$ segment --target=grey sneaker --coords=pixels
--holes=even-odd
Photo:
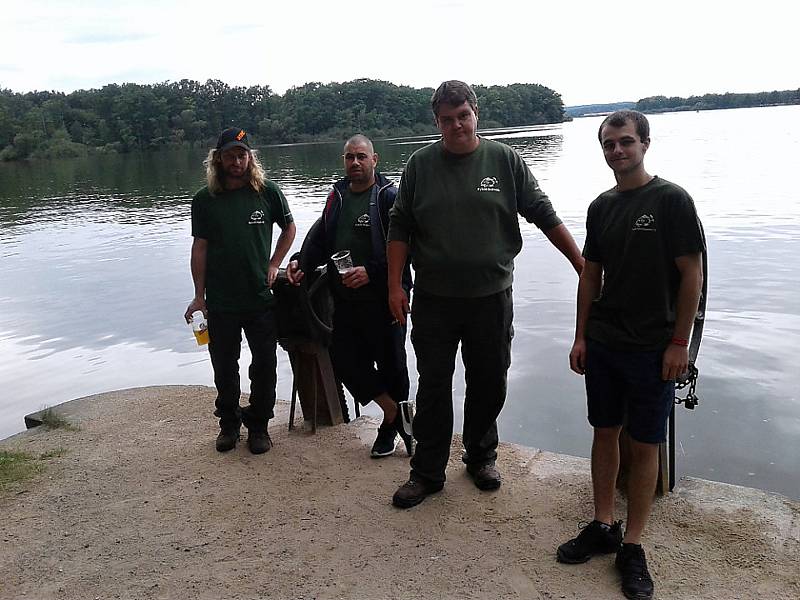
[[[649,600],[653,597],[654,585],[648,570],[644,551],[641,545],[626,543],[621,545],[617,553],[615,564],[622,576],[621,589],[626,598],[633,600]]]
[[[584,526],[581,532],[578,536],[559,546],[557,550],[557,561],[568,564],[577,564],[586,562],[595,554],[606,554],[615,552],[621,547],[622,537],[621,521],[617,521],[610,526],[594,519],[592,522]]]

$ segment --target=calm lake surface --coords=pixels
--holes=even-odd
[[[189,267],[191,194],[203,185],[202,151],[0,165],[0,438],[24,429],[23,414],[78,397],[115,389],[158,384],[213,384],[208,354],[197,346],[181,316],[193,293]],[[772,490],[800,499],[800,411],[795,354],[800,346],[800,210],[794,178],[800,153],[800,106],[652,115],[652,144],[647,156],[648,170],[683,186],[693,195],[708,236],[710,272],[707,324],[698,362],[700,406],[694,412],[677,407],[678,473]],[[502,440],[588,457],[591,433],[585,417],[583,380],[569,371],[567,358],[573,335],[576,276],[536,228],[523,222],[525,244],[515,268],[515,336],[507,405],[499,420]],[[598,193],[614,185],[595,136],[601,118],[587,118],[498,137],[521,152],[579,244],[583,244],[585,210]],[[297,248],[320,210],[329,184],[340,175],[340,143],[265,148],[262,155],[269,174],[286,192],[298,226]],[[423,142],[403,140],[375,144],[381,157],[380,169],[397,182],[406,159]],[[279,398],[290,398],[291,380],[287,357],[279,350]],[[463,395],[462,370],[453,382],[459,420]],[[210,441],[215,427],[210,403],[198,400],[197,410],[208,414]],[[412,381],[416,376],[413,352],[408,343]]]

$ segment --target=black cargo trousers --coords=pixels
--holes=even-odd
[[[413,428],[417,446],[411,461],[411,477],[430,482],[444,482],[453,431],[453,413],[452,380],[455,367],[455,358],[460,342],[466,387],[464,406],[463,441],[465,449],[464,461],[469,466],[478,466],[495,461],[498,442],[497,418],[505,402],[507,387],[507,373],[511,359],[511,343],[513,335],[513,296],[510,288],[486,297],[470,298],[434,296],[416,289],[411,312],[412,327],[411,338],[415,350],[419,379]]]
[[[277,368],[277,335],[274,308],[259,311],[247,312],[230,312],[208,311],[209,351],[214,373],[214,381],[217,391],[214,414],[218,417],[221,430],[238,429],[243,421],[248,430],[266,431],[268,420],[273,417],[276,398]],[[252,357],[248,372],[250,380],[250,406],[243,410],[239,406],[240,394],[239,360],[241,351],[242,331],[246,336]]]

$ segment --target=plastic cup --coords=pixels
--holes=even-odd
[[[353,268],[353,264],[350,252],[349,250],[342,250],[332,255],[331,258],[339,274],[342,275],[346,274],[349,270]]]
[[[198,345],[205,345],[209,343],[209,335],[207,327],[207,323],[202,311],[194,311],[191,317],[191,325]]]

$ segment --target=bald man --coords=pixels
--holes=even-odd
[[[371,450],[373,459],[388,456],[395,452],[397,435],[402,437],[408,455],[413,454],[413,438],[404,430],[398,403],[408,400],[409,384],[405,348],[406,326],[392,318],[388,303],[386,241],[389,219],[388,214],[396,195],[395,185],[376,170],[378,159],[370,139],[360,134],[352,137],[345,143],[342,156],[346,177],[333,184],[320,219],[323,225],[312,229],[304,245],[303,263],[307,265],[328,264],[328,272],[336,274],[332,277],[335,307],[332,348],[332,358],[336,374],[357,402],[363,406],[374,400],[383,410],[383,419]],[[329,258],[334,254],[345,250],[350,251],[353,267],[339,274]],[[287,270],[288,279],[297,286],[304,275],[294,256]],[[410,267],[405,266],[402,286],[408,291],[411,286]]]

